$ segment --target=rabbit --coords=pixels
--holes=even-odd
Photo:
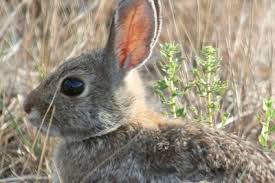
[[[202,182],[275,182],[275,166],[270,156],[255,147],[251,144],[233,135],[193,122],[170,119],[158,113],[147,104],[144,95],[143,85],[137,73],[137,68],[143,65],[148,60],[160,34],[161,26],[161,5],[159,0],[118,0],[111,23],[109,36],[105,47],[66,61],[25,98],[24,109],[31,124],[52,136],[60,137],[61,141],[55,149],[53,164],[56,171],[52,177],[52,182],[77,183],[81,182],[86,183],[103,182],[142,183],[153,182],[157,183]]]

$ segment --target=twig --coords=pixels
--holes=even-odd
[[[0,30],[0,41],[1,41],[5,34],[6,30],[8,30],[9,26],[13,23],[15,22],[13,21],[16,16],[18,13],[24,6],[27,2],[27,0],[26,0],[21,2],[7,19],[5,22],[5,24],[1,26],[3,28],[1,29]]]
[[[241,119],[242,118],[246,117],[253,114],[254,113],[256,112],[254,110],[250,110],[245,112],[244,112],[237,116],[229,118],[226,122],[225,124],[219,123],[218,125],[217,123],[217,128],[220,129],[229,125],[230,124],[235,122]]]
[[[48,180],[50,179],[46,176],[39,176],[39,177],[35,175],[28,175],[26,176],[17,177],[13,177],[2,179],[0,179],[0,183],[15,182],[21,181],[32,180]]]

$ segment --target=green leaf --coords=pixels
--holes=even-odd
[[[186,114],[186,112],[184,108],[180,108],[176,110],[176,116],[179,117],[184,117]]]
[[[168,86],[166,82],[167,81],[161,80],[160,80],[157,82],[157,86],[159,90],[165,90]]]
[[[273,125],[270,129],[270,133],[275,133],[275,125]]]
[[[261,135],[259,137],[259,143],[264,147],[268,146],[267,145],[266,139]]]

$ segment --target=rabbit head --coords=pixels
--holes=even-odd
[[[48,130],[50,135],[59,136],[67,140],[77,141],[107,133],[115,129],[127,121],[126,117],[128,108],[130,108],[134,100],[136,100],[135,96],[128,92],[126,78],[133,69],[143,64],[150,56],[153,48],[158,38],[161,25],[159,0],[119,0],[113,17],[108,40],[105,48],[92,51],[93,52],[68,60],[63,64],[35,89],[26,98],[24,104],[24,109],[28,116],[29,121],[35,126],[45,132]],[[134,80],[130,82],[138,82]]]

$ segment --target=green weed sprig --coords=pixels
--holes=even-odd
[[[180,53],[179,47],[180,46],[174,43],[166,43],[161,45],[161,49],[160,52],[165,62],[166,63],[160,64],[160,67],[164,74],[164,78],[156,82],[155,88],[155,92],[160,98],[162,103],[168,107],[168,115],[171,115],[176,118],[177,117],[181,117],[185,116],[185,112],[184,108],[178,105],[176,101],[177,101],[177,98],[182,96],[182,93],[178,87],[179,85],[178,71],[181,65],[180,62],[179,58],[177,58],[176,54]]]
[[[203,47],[200,55],[197,59],[197,67],[192,70],[193,79],[188,83],[188,89],[194,89],[196,94],[201,98],[204,103],[206,107],[207,112],[206,116],[201,116],[199,121],[206,121],[210,126],[214,127],[215,123],[215,119],[220,109],[220,102],[225,91],[227,87],[227,85],[225,82],[221,81],[219,76],[220,62],[219,58],[218,58],[216,49],[210,46]],[[228,117],[228,114],[224,114],[221,118],[221,121]]]
[[[197,67],[192,70],[192,78],[186,85],[183,89],[180,89],[180,78],[178,77],[178,73],[181,66],[180,58],[176,55],[180,52],[179,45],[173,43],[166,43],[161,45],[161,49],[160,52],[165,61],[164,63],[160,64],[160,68],[164,75],[162,80],[157,81],[155,88],[155,93],[160,97],[161,101],[168,109],[168,115],[172,115],[174,117],[185,117],[187,109],[186,109],[176,102],[178,98],[182,97],[191,91],[203,101],[203,105],[201,109],[197,109],[196,107],[189,107],[196,115],[197,121],[201,122],[205,122],[214,128],[215,124],[215,120],[219,113],[220,109],[220,103],[225,91],[227,88],[227,84],[221,80],[219,75],[220,67],[220,59],[218,59],[217,53],[216,49],[210,46],[203,48],[200,54],[197,58]],[[219,122],[224,123],[228,118],[230,114],[225,113],[220,115]],[[202,111],[205,109],[208,112],[204,113],[198,111]]]
[[[264,148],[268,148],[268,142],[270,134],[275,132],[275,125],[271,126],[271,121],[275,119],[275,115],[274,100],[273,100],[269,98],[269,99],[264,100],[263,105],[264,115],[264,119],[261,124],[262,124],[262,129],[260,134],[258,138],[260,145]],[[273,144],[273,149],[275,146],[275,144]]]

